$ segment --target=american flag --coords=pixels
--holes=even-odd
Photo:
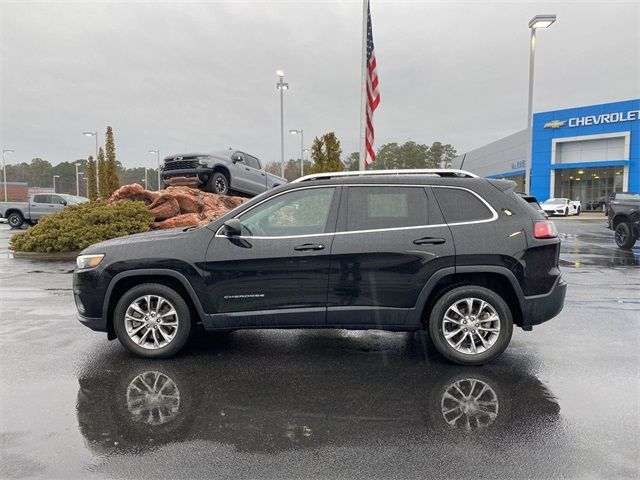
[[[369,167],[375,160],[375,151],[373,147],[374,141],[374,137],[373,114],[380,102],[380,95],[378,89],[378,83],[377,68],[372,31],[372,25],[369,5],[367,2],[367,38],[366,91],[367,95],[366,110],[366,121],[365,144],[366,153],[365,156],[365,165]]]

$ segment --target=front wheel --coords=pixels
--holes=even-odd
[[[138,356],[146,358],[167,358],[175,354],[185,345],[189,338],[191,330],[191,321],[189,308],[181,295],[171,288],[161,284],[143,284],[132,288],[123,295],[117,304],[114,314],[114,328],[119,341],[128,351]]]
[[[578,207],[577,210],[576,215],[579,216],[581,212],[581,207]]]
[[[23,217],[20,213],[15,212],[11,214],[7,217],[7,221],[11,228],[15,228],[15,229],[19,228],[23,225],[24,221]]]
[[[220,195],[227,195],[229,191],[229,182],[228,178],[224,174],[220,172],[216,172],[210,177],[208,190],[213,193]]]
[[[626,249],[631,249],[635,245],[636,239],[633,234],[631,226],[627,223],[622,222],[616,226],[614,235],[616,243],[619,248]]]
[[[564,215],[566,218],[569,214],[569,210],[567,207],[564,212]]]
[[[455,363],[466,365],[479,365],[495,359],[506,349],[512,336],[513,322],[510,310],[505,301],[495,292],[482,286],[468,285],[451,289],[437,300],[432,310],[429,322],[430,337],[437,350],[446,358]]]

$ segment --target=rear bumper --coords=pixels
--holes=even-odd
[[[560,275],[552,288],[547,294],[525,297],[522,303],[522,327],[526,327],[540,324],[553,318],[559,314],[563,308],[566,294],[567,284]]]
[[[77,312],[77,317],[80,322],[81,323],[92,330],[102,332],[108,332],[106,319],[100,317],[94,318],[96,317],[88,317],[81,314]]]

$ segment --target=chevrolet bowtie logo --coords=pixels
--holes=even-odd
[[[559,128],[566,124],[566,121],[554,120],[544,124],[544,128],[558,129]]]

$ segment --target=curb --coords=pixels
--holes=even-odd
[[[80,251],[68,252],[40,253],[42,252],[26,252],[14,251],[8,250],[13,256],[15,258],[32,259],[36,260],[53,261],[75,261],[76,257],[79,255]]]

